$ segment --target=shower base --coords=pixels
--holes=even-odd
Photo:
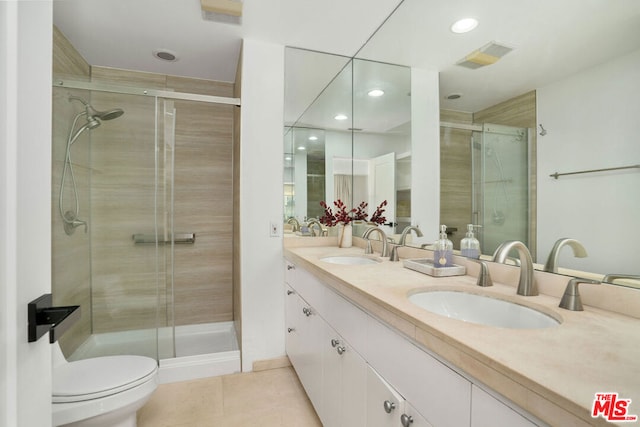
[[[67,359],[71,361],[93,357],[126,354],[135,354],[156,358],[156,338],[158,339],[159,365],[159,383],[168,383],[240,372],[240,356],[233,321],[181,326],[175,327],[175,358],[172,337],[173,328],[167,327],[158,329],[136,330],[93,334]]]

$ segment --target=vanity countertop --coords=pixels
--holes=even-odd
[[[471,276],[432,277],[404,268],[402,262],[390,262],[386,257],[379,263],[368,265],[338,265],[320,261],[323,257],[337,255],[363,255],[363,248],[340,249],[334,246],[285,247],[285,257],[311,273],[368,312],[386,322],[451,364],[510,399],[523,408],[553,426],[617,425],[600,417],[594,420],[590,415],[596,393],[618,393],[619,399],[631,399],[628,415],[640,415],[640,319],[586,305],[581,313],[558,308],[559,297],[542,294],[531,297],[517,296],[513,285],[505,285],[494,279],[494,287],[480,288],[475,285],[476,278]],[[443,288],[488,294],[534,307],[563,321],[558,327],[539,329],[510,329],[479,325],[445,317],[423,310],[409,301],[407,295],[417,291]],[[618,425],[640,425],[638,421]]]

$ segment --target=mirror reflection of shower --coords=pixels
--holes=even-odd
[[[71,147],[84,131],[94,129],[100,125],[102,121],[115,119],[124,114],[123,110],[118,108],[106,111],[98,111],[86,101],[78,97],[70,96],[68,102],[77,101],[83,104],[84,110],[76,115],[72,123],[67,140],[65,158],[61,181],[59,200],[59,210],[63,221],[64,229],[67,235],[72,235],[78,227],[83,226],[86,234],[88,227],[87,221],[79,218],[80,208],[76,182],[73,169],[71,157]],[[67,170],[71,180],[73,200],[75,202],[71,209],[65,209],[64,202],[64,194]],[[82,116],[86,122],[76,130],[77,122]]]

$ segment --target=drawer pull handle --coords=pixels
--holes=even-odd
[[[291,290],[287,290],[287,295],[295,294],[293,293],[295,292]]]
[[[287,328],[288,333],[290,333],[296,330],[294,329],[296,328]]]
[[[331,339],[331,346],[334,348],[338,346],[340,342],[338,339]]]
[[[311,316],[312,313],[310,309],[305,307],[302,309],[303,315],[304,313],[307,317]]]
[[[338,346],[336,349],[337,353],[340,355],[344,354],[344,353],[346,350],[347,349],[343,346]]]
[[[390,414],[396,407],[395,403],[388,400],[385,400],[383,404],[384,409],[386,413]]]
[[[293,265],[287,265],[287,270],[294,270],[295,268],[295,266]]]
[[[401,422],[401,425],[404,427],[409,427],[413,422],[413,418],[410,416],[406,414],[402,414],[400,418]]]

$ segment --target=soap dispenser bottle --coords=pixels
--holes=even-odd
[[[440,238],[435,242],[434,247],[434,267],[438,268],[443,267],[449,267],[453,266],[452,260],[453,250],[453,244],[447,237],[446,231],[447,225],[440,225],[441,232],[440,233]]]
[[[460,246],[462,256],[475,259],[479,259],[480,255],[480,245],[479,241],[475,237],[473,231],[474,224],[467,224],[467,232],[465,236],[461,241]]]

